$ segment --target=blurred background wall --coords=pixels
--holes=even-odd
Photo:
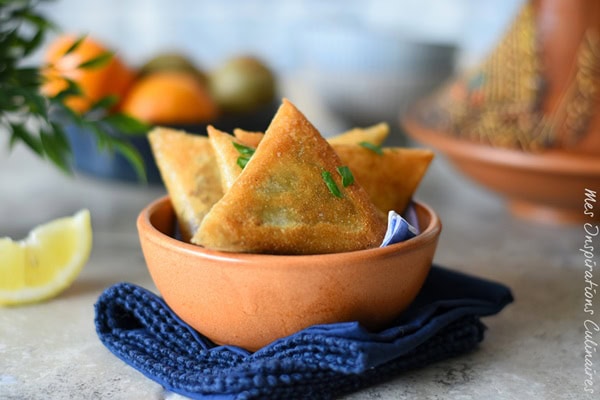
[[[42,6],[48,15],[65,31],[92,34],[120,51],[129,62],[138,63],[159,51],[177,49],[186,52],[209,67],[231,54],[250,51],[265,57],[278,71],[287,72],[304,66],[307,60],[303,58],[307,46],[311,46],[311,34],[333,29],[361,32],[376,32],[404,38],[456,44],[460,49],[459,65],[468,65],[481,57],[509,22],[523,0],[259,0],[57,0]]]
[[[86,33],[117,51],[121,58],[132,66],[139,66],[155,55],[166,52],[180,52],[194,60],[200,68],[212,69],[228,58],[238,54],[254,54],[267,62],[282,81],[295,83],[296,91],[286,88],[282,94],[294,100],[317,125],[323,120],[318,112],[322,101],[342,122],[329,129],[339,129],[378,122],[384,120],[396,125],[398,113],[415,99],[430,91],[456,70],[472,66],[487,53],[508,25],[524,0],[219,0],[57,0],[43,5],[44,12],[55,21],[64,32]],[[304,95],[311,91],[319,95],[306,100]]]

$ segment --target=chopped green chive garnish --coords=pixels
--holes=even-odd
[[[240,168],[244,169],[244,168],[249,161],[251,157],[254,153],[256,149],[234,142],[232,142],[233,145],[238,151],[241,155],[239,156],[237,160],[237,165],[241,167]]]
[[[252,156],[254,154],[255,150],[255,149],[252,148],[232,141],[233,146],[237,149],[240,154],[248,156]]]
[[[383,155],[383,152],[382,147],[369,142],[363,141],[364,142],[360,142],[359,145],[372,151],[379,155]]]
[[[352,173],[348,166],[341,166],[336,168],[338,172],[342,178],[342,184],[344,187],[348,187],[350,185],[354,183],[354,178]]]
[[[324,181],[331,193],[335,196],[342,199],[342,195],[333,178],[329,172],[324,170],[321,174]]]
[[[244,169],[244,168],[249,161],[251,157],[241,156],[237,158],[237,165],[241,167],[240,168]]]

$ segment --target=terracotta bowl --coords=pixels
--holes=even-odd
[[[600,158],[561,151],[549,151],[538,154],[513,150],[501,149],[457,139],[444,134],[427,129],[411,119],[404,119],[403,124],[409,135],[419,142],[437,149],[446,155],[457,168],[475,181],[507,198],[511,212],[518,217],[552,224],[579,223],[590,220],[590,216],[584,213],[585,189],[596,190],[600,187]],[[600,212],[595,212],[593,220],[600,220]]]
[[[360,321],[367,329],[377,330],[385,327],[411,303],[419,291],[430,269],[442,225],[435,212],[424,204],[416,203],[415,208],[422,232],[416,237],[388,247],[336,254],[296,256],[229,253],[210,250],[174,239],[175,217],[169,197],[163,197],[147,206],[139,215],[137,223],[142,249],[152,279],[166,302],[181,319],[216,343],[235,345],[254,351],[279,338],[287,336],[312,325],[348,321]]]

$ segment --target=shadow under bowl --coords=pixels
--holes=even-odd
[[[403,119],[402,123],[409,135],[419,142],[437,149],[446,155],[456,168],[474,181],[503,196],[507,199],[511,213],[520,218],[533,221],[558,225],[579,223],[600,220],[600,211],[585,213],[584,205],[586,196],[586,188],[593,191],[600,186],[600,158],[554,150],[541,153],[537,153],[497,148],[463,140],[424,127],[409,117]]]
[[[358,321],[371,331],[384,328],[409,306],[419,292],[430,269],[441,230],[441,223],[436,213],[425,204],[415,203],[415,210],[422,230],[420,234],[407,241],[385,247],[344,253],[296,256],[234,253],[215,251],[174,239],[176,219],[170,200],[167,196],[153,202],[140,212],[137,223],[143,253],[151,276],[161,295],[172,310],[184,321],[217,344],[235,345],[254,351],[276,340],[313,325],[350,321]]]

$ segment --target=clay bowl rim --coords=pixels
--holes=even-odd
[[[437,148],[451,158],[464,159],[516,169],[524,169],[546,173],[550,172],[559,175],[594,176],[600,176],[600,158],[589,155],[563,152],[565,151],[549,150],[538,153],[500,148],[455,138],[441,131],[424,127],[413,118],[407,116],[399,118],[407,133],[415,139],[425,144]]]
[[[179,240],[157,229],[151,221],[151,217],[161,208],[167,206],[173,211],[173,207],[168,194],[153,201],[143,208],[138,217],[137,223],[139,236],[141,229],[146,229],[146,239],[155,242],[161,242],[162,246],[172,251],[188,254],[194,256],[226,262],[260,263],[263,267],[267,265],[280,265],[279,262],[294,261],[301,259],[309,260],[319,258],[323,258],[325,262],[329,259],[340,261],[340,257],[349,261],[359,258],[377,258],[391,256],[399,252],[407,252],[435,240],[440,235],[442,228],[441,220],[433,208],[422,202],[414,201],[415,206],[423,209],[430,218],[428,225],[416,236],[408,240],[383,247],[378,247],[339,253],[312,254],[306,255],[287,255],[240,253],[228,252],[213,250]],[[309,268],[319,268],[319,262],[305,266]],[[278,261],[278,263],[271,263],[267,261]]]

